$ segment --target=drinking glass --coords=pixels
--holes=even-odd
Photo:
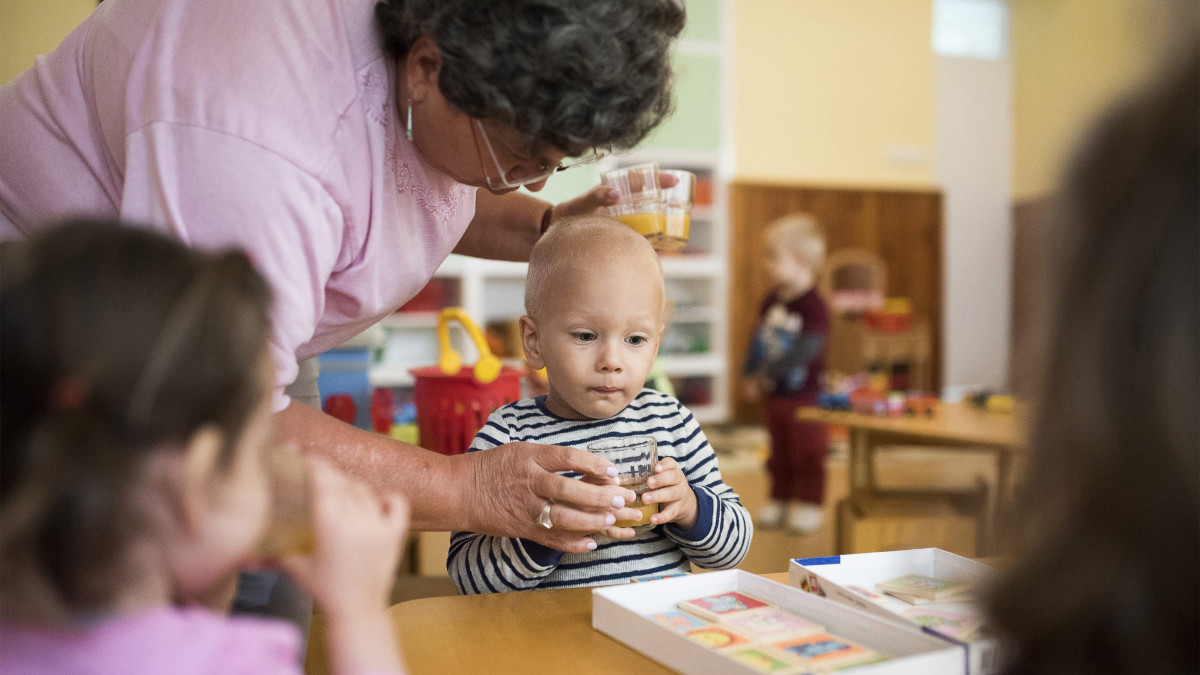
[[[695,175],[687,171],[659,169],[657,163],[648,163],[613,170],[600,174],[601,183],[617,191],[619,198],[617,203],[605,209],[606,214],[625,224],[648,239],[654,248],[661,250],[675,250],[687,244],[689,234],[696,180]],[[670,187],[662,187],[660,179],[664,174],[676,177],[676,184]]]
[[[641,520],[618,520],[613,524],[618,527],[643,527],[650,526],[650,516],[659,512],[660,505],[656,503],[647,505],[642,500],[642,494],[647,490],[646,482],[654,473],[654,468],[657,463],[657,446],[654,438],[647,436],[631,436],[595,441],[587,446],[588,451],[602,456],[609,461],[617,468],[620,485],[633,491],[637,496],[633,504],[628,504],[626,508],[635,508],[643,514]]]
[[[630,227],[653,242],[663,233],[665,225],[665,211],[658,179],[659,166],[655,163],[648,163],[617,169],[602,173],[600,177],[601,183],[615,190],[620,195],[617,203],[605,209],[605,213]]]
[[[290,553],[311,554],[316,546],[311,516],[311,501],[308,468],[298,450],[288,446],[276,446],[267,450],[266,465],[270,480],[272,495],[271,512],[266,530],[258,548],[258,554],[265,560],[277,559]]]
[[[665,218],[664,229],[657,242],[652,241],[655,249],[670,250],[681,248],[688,243],[690,231],[690,220],[694,202],[696,176],[691,172],[680,170],[660,170],[659,175],[670,175],[676,178],[676,184],[671,187],[660,187],[664,206]]]

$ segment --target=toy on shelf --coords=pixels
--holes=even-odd
[[[937,397],[927,392],[917,391],[902,392],[898,391],[884,393],[870,388],[861,388],[848,393],[823,393],[819,396],[818,403],[823,410],[850,412],[858,414],[886,417],[932,417],[936,415],[938,403]]]
[[[874,330],[884,332],[904,332],[912,329],[912,318],[911,301],[907,298],[900,297],[898,298],[888,298],[880,309],[865,311],[864,316],[866,324]]]
[[[418,444],[419,438],[416,406],[411,402],[406,402],[396,408],[388,435],[397,440],[414,445]]]
[[[919,416],[932,417],[937,413],[938,398],[931,393],[917,390],[908,391],[890,390],[886,387],[887,383],[869,372],[847,375],[834,372],[827,372],[823,381],[823,390],[818,399],[818,404],[823,410],[853,412],[859,414],[879,416]]]
[[[328,396],[323,405],[323,411],[327,414],[339,420],[348,424],[354,424],[357,414],[357,407],[351,395],[338,393]]]
[[[525,370],[502,365],[492,353],[481,331],[462,308],[446,308],[439,313],[437,328],[440,354],[437,365],[410,370],[415,379],[414,390],[420,444],[425,448],[448,455],[465,453],[475,434],[485,423],[489,414],[497,408],[520,398],[520,382]],[[475,365],[464,370],[460,354],[450,346],[448,324],[452,320],[459,320],[481,355]]]
[[[436,312],[443,308],[446,304],[454,302],[457,294],[453,281],[447,279],[433,278],[423,288],[398,310],[400,313]]]
[[[394,398],[394,392],[388,388],[377,388],[372,391],[371,398],[370,414],[373,431],[384,434],[389,433],[393,422]]]
[[[982,390],[977,392],[973,392],[964,397],[965,401],[972,406],[986,410],[990,412],[1003,413],[1013,413],[1016,405],[1013,396],[1006,394],[1001,394],[988,390]]]

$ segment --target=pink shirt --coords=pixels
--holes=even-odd
[[[0,624],[0,671],[7,675],[111,673],[193,675],[209,674],[252,675],[300,674],[300,636],[295,627],[282,621],[244,617],[230,618],[202,609],[181,609],[164,607],[66,630],[55,631]]]
[[[273,354],[277,367],[276,410],[288,404],[282,388],[295,379],[298,359],[310,358],[357,334],[416,294],[451,251],[474,215],[474,190],[423,164],[404,135],[394,96],[394,63],[383,54],[372,15],[375,0],[125,0],[104,3],[55,50],[0,91],[0,239],[21,238],[48,221],[68,215],[91,214],[147,223],[199,248],[242,247],[275,288]]]

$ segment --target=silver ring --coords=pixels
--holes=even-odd
[[[543,527],[547,529],[551,529],[554,527],[550,517],[550,514],[552,503],[547,502],[541,511],[536,522]]]

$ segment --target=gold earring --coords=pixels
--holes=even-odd
[[[405,136],[408,141],[413,141],[412,114],[412,102],[410,98],[407,107],[407,119],[406,123]]]

